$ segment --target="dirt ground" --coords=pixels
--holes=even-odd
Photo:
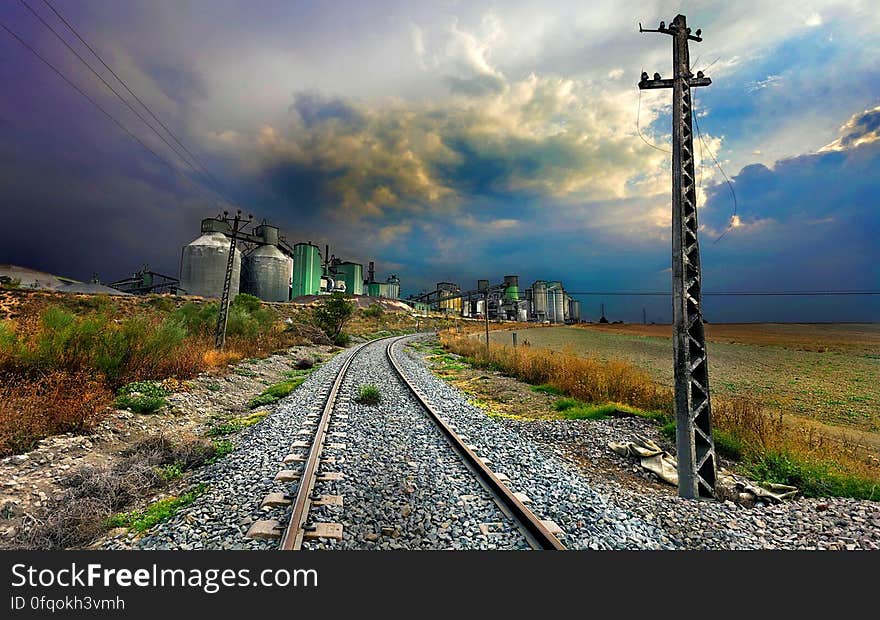
[[[65,434],[44,438],[33,451],[0,459],[0,548],[16,548],[15,535],[24,518],[42,519],[61,495],[63,479],[73,471],[85,465],[111,464],[126,448],[147,437],[161,435],[177,438],[202,435],[211,423],[228,420],[251,413],[246,403],[268,386],[285,378],[285,373],[294,369],[299,359],[312,357],[326,362],[338,349],[334,347],[319,345],[293,347],[282,354],[276,354],[264,359],[248,359],[220,371],[205,373],[190,381],[181,382],[177,391],[167,397],[168,404],[154,414],[138,414],[122,410],[113,410],[89,435]]]
[[[880,329],[880,325],[744,325],[708,325],[711,388],[718,395],[746,395],[758,398],[771,410],[854,432],[880,433]],[[618,326],[553,327],[518,330],[519,343],[605,359],[624,359],[646,370],[656,381],[669,386],[673,385],[672,351],[668,326],[619,325]],[[495,341],[510,344],[511,334],[497,331],[490,336]]]

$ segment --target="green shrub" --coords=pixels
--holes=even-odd
[[[120,513],[112,516],[106,522],[106,527],[125,527],[140,532],[144,532],[158,523],[170,518],[182,509],[192,503],[198,497],[204,493],[207,488],[207,484],[201,484],[181,496],[166,498],[153,503],[143,510],[137,510],[126,513]]]
[[[248,403],[248,408],[253,409],[263,406],[267,406],[275,404],[279,399],[278,397],[268,394],[263,393],[251,399]]]
[[[563,395],[563,391],[549,384],[541,384],[543,385],[532,386],[531,390],[535,392],[558,396]]]
[[[115,406],[120,409],[127,409],[136,413],[153,413],[166,404],[167,391],[156,381],[141,381],[128,384],[118,389]]]
[[[372,406],[378,404],[381,400],[381,394],[379,389],[373,385],[361,385],[358,389],[358,394],[355,400],[361,404]]]
[[[234,444],[228,440],[217,440],[213,442],[214,452],[213,456],[205,462],[208,464],[212,464],[216,462],[234,451]]]

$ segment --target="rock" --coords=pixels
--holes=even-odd
[[[815,506],[815,510],[820,512],[828,510],[829,506],[827,503],[820,503]]]

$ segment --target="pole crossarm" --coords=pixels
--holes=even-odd
[[[685,498],[710,497],[714,495],[716,476],[716,458],[711,426],[711,411],[708,369],[708,352],[705,339],[702,310],[702,273],[698,236],[697,203],[692,121],[693,117],[691,88],[710,85],[712,81],[700,72],[695,76],[690,72],[688,42],[701,41],[699,29],[692,36],[684,15],[677,15],[668,28],[663,21],[656,30],[645,30],[640,25],[640,32],[656,32],[671,35],[673,39],[673,79],[664,79],[656,72],[651,80],[645,71],[638,85],[640,89],[672,88],[673,92],[672,137],[672,254],[673,328],[677,459],[678,463],[679,495]]]

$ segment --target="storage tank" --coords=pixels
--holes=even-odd
[[[242,280],[245,291],[265,301],[280,302],[288,301],[290,297],[290,285],[292,273],[292,260],[273,245],[264,244],[245,255],[243,263],[243,276]]]
[[[569,305],[569,315],[571,323],[580,323],[580,303],[577,299],[570,298]]]
[[[311,243],[299,243],[294,246],[293,269],[293,278],[292,297],[297,297],[305,295],[316,295],[320,293],[322,272],[319,248]]]
[[[532,286],[532,300],[535,316],[540,320],[546,320],[548,312],[547,308],[548,304],[547,299],[547,289],[546,282],[538,280],[534,282]]]
[[[376,282],[369,282],[367,285],[367,294],[371,297],[380,297],[380,283]]]
[[[397,275],[392,275],[387,279],[388,293],[388,299],[399,299],[400,293],[400,281]]]
[[[513,301],[519,300],[519,295],[518,276],[514,275],[508,275],[504,277],[504,295],[505,299]]]
[[[483,292],[488,291],[489,287],[489,280],[480,279],[477,283],[477,290],[481,292]]]
[[[206,232],[182,249],[180,277],[180,287],[188,294],[220,298],[222,294],[229,255],[230,239],[221,232]],[[230,300],[238,294],[241,269],[241,252],[236,248],[233,264],[232,278],[230,288]]]
[[[345,261],[335,265],[334,269],[338,277],[344,281],[346,285],[346,292],[350,294],[359,295],[363,295],[364,292],[363,287],[364,278],[363,277],[363,265],[361,264]]]

